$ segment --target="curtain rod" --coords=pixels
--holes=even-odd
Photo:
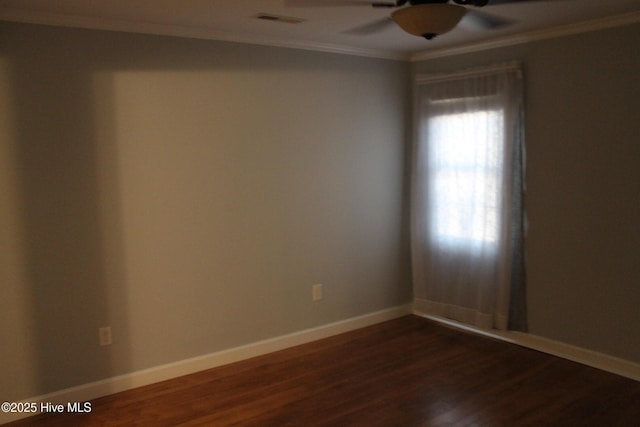
[[[522,76],[522,72],[521,63],[517,61],[513,61],[507,63],[497,64],[489,66],[463,70],[449,73],[433,74],[418,74],[415,79],[416,83],[430,83],[457,80],[472,77],[476,77],[500,73],[503,72],[514,72],[520,79]]]

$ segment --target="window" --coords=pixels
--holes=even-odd
[[[453,248],[472,247],[479,245],[496,245],[499,236],[500,184],[502,158],[503,124],[503,114],[501,110],[492,109],[467,112],[437,115],[430,118],[428,123],[430,194],[431,215],[430,222],[430,235],[440,246]]]

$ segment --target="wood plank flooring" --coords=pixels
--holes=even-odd
[[[132,390],[95,400],[90,414],[41,415],[9,424],[14,426],[338,426],[640,426],[640,383],[579,364],[506,343],[452,329],[416,316],[408,316],[367,328],[241,362]]]

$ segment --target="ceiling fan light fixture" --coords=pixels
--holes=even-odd
[[[424,37],[429,39],[452,30],[459,22],[466,13],[466,9],[462,6],[450,4],[422,4],[396,10],[391,16],[398,26],[408,33],[417,36]]]

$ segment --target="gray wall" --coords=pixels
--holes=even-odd
[[[640,363],[640,178],[640,53],[640,24],[619,28],[462,55],[423,61],[414,65],[415,73],[431,73],[462,69],[516,59],[522,61],[526,76],[526,99],[527,192],[525,201],[529,219],[528,252],[528,289],[530,333],[538,335]]]
[[[2,23],[0,27],[0,224],[0,395],[4,401],[19,399],[225,349],[411,302],[406,201],[406,132],[409,113],[410,65],[401,62],[228,43]],[[99,348],[97,329],[106,325],[113,326],[114,345]],[[324,301],[311,302],[311,284],[324,283]]]

